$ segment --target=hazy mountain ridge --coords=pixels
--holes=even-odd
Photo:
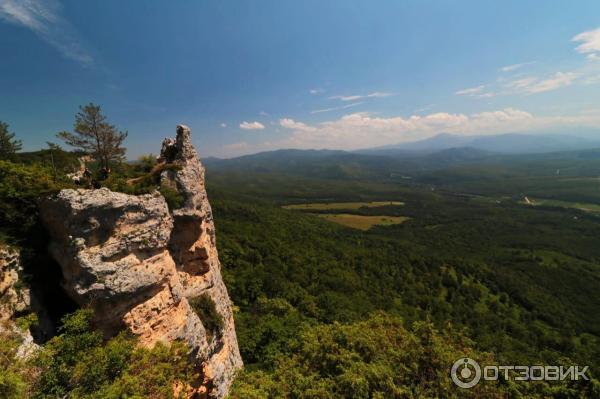
[[[597,169],[595,163],[600,157],[600,144],[597,148],[571,149],[565,146],[562,150],[530,153],[510,153],[494,152],[471,146],[455,147],[426,151],[422,149],[416,150],[398,149],[351,152],[323,150],[279,150],[259,153],[231,159],[207,159],[205,164],[209,172],[272,173],[285,174],[315,178],[340,179],[385,179],[447,168],[475,165],[494,165],[498,166],[527,168],[529,163],[536,161],[539,169],[540,162],[554,173],[559,168],[571,167]],[[451,139],[445,135],[441,140],[448,145]],[[506,137],[493,139],[506,142]],[[519,138],[525,140],[530,138]]]
[[[444,133],[422,140],[366,149],[357,151],[363,153],[390,155],[406,152],[433,152],[451,148],[470,147],[485,151],[507,154],[545,153],[569,150],[577,150],[600,147],[600,139],[596,140],[575,136],[560,134],[527,134],[513,133],[494,135],[482,135],[466,136]]]

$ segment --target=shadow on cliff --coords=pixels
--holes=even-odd
[[[48,251],[50,239],[46,230],[39,224],[21,244],[22,262],[26,280],[31,292],[31,309],[38,317],[38,324],[30,329],[36,343],[43,343],[55,335],[62,319],[66,314],[71,313],[78,309],[78,305],[68,296],[62,287],[63,276],[60,266],[51,256]]]

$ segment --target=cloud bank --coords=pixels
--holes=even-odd
[[[279,121],[280,126],[291,131],[291,135],[279,141],[272,141],[273,148],[324,148],[349,150],[419,140],[441,133],[450,133],[464,135],[478,135],[536,131],[551,128],[575,126],[598,126],[600,122],[600,112],[569,116],[536,116],[528,112],[513,108],[507,108],[499,110],[469,114],[440,112],[422,116],[418,115],[385,117],[380,117],[367,113],[359,112],[346,115],[338,119],[312,125],[285,117]]]

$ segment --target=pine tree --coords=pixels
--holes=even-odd
[[[15,134],[9,132],[9,125],[1,121],[0,122],[0,159],[12,159],[16,152],[22,150],[22,141],[14,139]]]
[[[91,155],[100,162],[100,165],[105,168],[109,168],[109,162],[113,160],[120,160],[124,157],[126,150],[122,145],[127,136],[127,132],[118,131],[115,126],[108,123],[106,116],[102,114],[100,106],[91,103],[84,106],[80,106],[80,111],[76,114],[74,126],[74,133],[64,131],[57,134],[58,137],[65,141],[67,145],[77,148]]]

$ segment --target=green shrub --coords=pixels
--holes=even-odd
[[[203,324],[210,338],[220,333],[224,326],[224,322],[221,316],[216,309],[215,303],[206,292],[198,297],[190,299],[190,304],[192,308],[199,317]]]
[[[0,230],[6,237],[10,237],[14,241],[20,241],[29,237],[32,228],[37,228],[39,223],[37,202],[40,197],[51,194],[68,185],[64,182],[55,180],[50,168],[39,165],[21,165],[14,163],[0,160]]]
[[[20,342],[17,338],[3,332],[0,336],[0,398],[11,399],[20,399],[26,397],[27,386],[25,365],[15,356]]]
[[[166,186],[162,186],[160,189],[160,193],[164,196],[165,200],[170,211],[181,208],[184,203],[184,199],[181,193],[178,192],[178,191]]]
[[[27,331],[31,329],[31,327],[36,326],[38,323],[38,318],[36,314],[34,313],[30,313],[26,315],[18,318],[17,318],[15,322],[18,327],[23,331]]]
[[[152,349],[138,347],[135,338],[124,332],[105,342],[101,334],[90,327],[92,314],[91,310],[80,310],[64,318],[60,334],[49,341],[32,362],[40,375],[33,385],[33,398],[46,398],[65,397],[86,399],[151,398],[173,398],[173,386],[178,383],[189,384],[193,377],[193,368],[188,361],[189,352],[183,343],[175,343],[170,346],[158,344]]]

